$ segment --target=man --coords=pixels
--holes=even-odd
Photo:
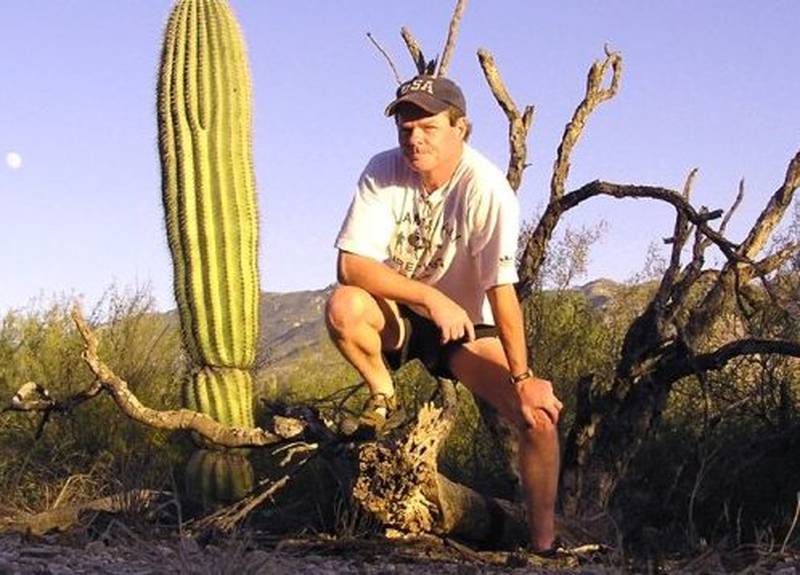
[[[419,357],[432,373],[455,378],[494,407],[516,427],[520,442],[520,473],[526,501],[532,551],[543,552],[554,546],[554,511],[559,463],[557,425],[562,403],[554,396],[550,382],[535,377],[528,365],[522,315],[513,284],[517,281],[515,262],[520,213],[516,196],[499,170],[465,142],[470,132],[464,97],[459,87],[448,79],[421,75],[401,85],[385,112],[396,122],[399,147],[374,156],[361,176],[355,196],[337,240],[339,283],[327,304],[326,319],[330,335],[341,353],[362,375],[372,394],[357,424],[380,430],[398,411],[388,364],[394,369],[407,360]]]

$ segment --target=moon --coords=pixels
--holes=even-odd
[[[6,163],[9,168],[13,170],[19,169],[22,165],[22,158],[20,154],[14,151],[6,153]]]

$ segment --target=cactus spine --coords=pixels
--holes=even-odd
[[[251,146],[251,93],[246,54],[238,25],[225,0],[178,0],[171,14],[165,35],[158,85],[158,121],[163,195],[168,241],[174,267],[174,285],[184,344],[194,366],[193,378],[184,384],[184,404],[229,425],[253,427],[252,382],[248,370],[254,363],[258,333],[259,289],[257,262],[258,223]]]

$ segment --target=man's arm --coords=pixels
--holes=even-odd
[[[337,265],[337,277],[341,284],[359,287],[375,296],[405,304],[411,304],[423,309],[425,313],[441,330],[443,343],[461,339],[466,336],[470,341],[475,338],[473,325],[464,309],[437,289],[418,281],[405,277],[382,263],[367,257],[340,250]]]
[[[487,293],[509,367],[511,376],[518,376],[527,372],[529,368],[527,361],[527,348],[525,340],[523,317],[513,284],[505,284],[490,288]],[[551,382],[530,376],[514,384],[520,397],[523,415],[529,425],[536,426],[538,418],[545,414],[553,424],[557,423],[562,404],[553,393]]]

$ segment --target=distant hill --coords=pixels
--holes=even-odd
[[[340,368],[343,362],[328,339],[323,315],[325,304],[335,285],[323,289],[283,293],[263,292],[261,303],[261,328],[260,355],[268,358],[266,366],[259,371],[259,378],[268,385],[281,386],[298,367],[299,363],[312,364],[315,372],[328,369]],[[595,308],[602,308],[611,300],[622,285],[609,279],[598,279],[576,288]]]
[[[324,318],[325,304],[334,286],[329,286],[324,289],[282,293],[263,292],[261,299],[261,333],[258,356],[260,358],[257,378],[258,392],[263,395],[280,395],[288,386],[291,378],[296,374],[302,377],[316,377],[321,373],[338,373],[348,367],[328,339]],[[302,369],[311,373],[297,374]]]
[[[334,286],[330,286],[321,290],[315,290],[281,293],[263,292],[261,300],[261,337],[260,346],[265,350],[269,350],[269,363],[280,363],[292,357],[302,350],[318,346],[322,337],[327,335],[323,317],[325,304]]]
[[[585,296],[594,308],[603,308],[618,292],[623,285],[609,279],[603,278],[591,281],[575,289],[580,293]]]

